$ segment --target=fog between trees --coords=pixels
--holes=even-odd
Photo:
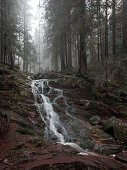
[[[87,74],[88,66],[90,64],[98,64],[104,65],[105,70],[112,69],[116,70],[118,68],[120,61],[126,58],[127,54],[127,0],[77,0],[79,1],[71,0],[40,0],[38,3],[38,9],[37,13],[38,19],[38,27],[35,29],[34,38],[31,34],[32,9],[30,5],[31,1],[29,0],[12,0],[14,1],[6,0],[1,0],[0,3],[0,62],[11,65],[12,69],[17,64],[24,72],[34,72],[34,73],[53,70],[56,71],[63,71],[73,69],[77,71],[78,75],[83,76]]]

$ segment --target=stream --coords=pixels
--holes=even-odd
[[[120,151],[122,146],[121,146],[115,142],[113,138],[109,135],[103,131],[96,128],[96,127],[92,126],[84,119],[82,119],[73,114],[72,110],[74,111],[73,107],[68,105],[68,102],[66,98],[63,94],[64,90],[52,87],[50,87],[49,83],[50,81],[46,79],[43,79],[39,80],[32,80],[31,86],[35,101],[35,104],[38,110],[45,125],[44,136],[45,139],[53,141],[60,144],[65,145],[71,146],[71,147],[76,149],[81,155],[96,154],[97,152],[100,153],[104,154],[109,155],[115,154],[119,149]],[[93,138],[93,134],[94,134],[98,137]],[[101,140],[105,141],[103,142],[105,143],[99,141]]]
[[[74,148],[78,151],[79,151],[79,154],[86,155],[88,152],[83,149],[77,144],[72,141],[70,141],[74,139],[69,135],[68,131],[70,131],[70,128],[69,130],[65,127],[63,122],[61,121],[59,116],[55,110],[54,112],[53,105],[55,105],[59,107],[56,101],[61,98],[65,99],[63,101],[65,105],[65,110],[66,118],[69,119],[76,119],[75,117],[70,114],[69,113],[67,109],[69,107],[65,98],[63,94],[63,90],[58,89],[54,88],[48,86],[48,80],[33,80],[32,83],[31,88],[32,86],[32,92],[34,96],[35,100],[35,104],[37,107],[43,121],[44,121],[45,125],[45,138],[48,139],[55,140],[55,142],[61,143],[61,144],[70,146]],[[51,101],[49,97],[48,96],[50,95],[51,91],[53,91],[57,94],[55,98]]]

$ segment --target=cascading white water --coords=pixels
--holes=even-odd
[[[65,128],[61,126],[58,115],[57,114],[53,109],[52,104],[53,103],[51,103],[49,98],[43,94],[44,92],[44,82],[46,81],[42,80],[44,81],[33,81],[32,84],[32,91],[34,95],[35,99],[35,103],[38,108],[39,111],[44,122],[45,122],[46,128],[46,133],[47,133],[51,132],[50,133],[54,134],[55,138],[56,136],[59,143],[63,144],[65,143],[64,136],[59,132],[58,128],[62,130],[62,132],[66,134],[66,132]],[[37,85],[39,82],[39,86],[41,83],[42,92],[41,94]],[[42,97],[41,98],[42,103],[41,104],[37,102],[38,97]],[[43,108],[46,114],[44,116],[44,114],[41,110],[41,108]]]
[[[63,91],[59,89],[49,87],[48,84],[48,80],[33,80],[31,85],[33,94],[35,99],[35,105],[36,105],[38,109],[42,119],[44,122],[46,127],[45,128],[45,133],[47,136],[48,137],[52,135],[58,140],[56,141],[64,145],[68,145],[76,149],[83,155],[87,155],[88,153],[88,152],[83,150],[80,146],[75,143],[72,142],[68,142],[64,139],[68,137],[68,135],[67,131],[60,120],[58,114],[54,111],[53,106],[53,104],[57,104],[56,101],[60,98],[62,97],[64,100],[64,104],[65,102],[66,107],[68,107],[67,101],[63,95]],[[52,102],[51,102],[49,97],[47,95],[52,91],[50,90],[55,90],[53,91],[57,92],[57,95]],[[67,116],[75,118],[73,116],[72,117],[66,109],[65,111],[67,115]],[[49,89],[48,90],[45,95],[45,88]],[[38,100],[39,98],[39,102]]]

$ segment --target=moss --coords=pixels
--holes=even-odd
[[[33,138],[30,142],[34,145],[38,147],[42,147],[41,146],[46,144],[44,139],[41,137],[36,137],[38,138]]]
[[[112,117],[110,118],[105,122],[103,126],[104,130],[110,129],[112,127],[116,124],[117,120],[115,117]]]
[[[127,126],[123,124],[118,124],[113,127],[114,131],[114,135],[115,139],[125,142],[127,141]]]
[[[17,108],[12,109],[18,114],[21,116],[26,117],[30,116],[29,115],[26,111],[22,111]]]
[[[26,128],[20,128],[16,130],[18,132],[23,135],[28,134],[28,135],[32,135],[36,134],[32,131]]]
[[[26,148],[24,144],[19,144],[21,145],[17,145],[15,149],[15,150],[19,150],[25,148]]]
[[[24,128],[28,128],[33,129],[33,127],[26,122],[25,121],[17,120],[16,119],[16,123],[20,126]]]

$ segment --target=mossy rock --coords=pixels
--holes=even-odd
[[[107,121],[104,122],[103,127],[104,130],[109,130],[107,129],[113,128],[117,121],[118,120],[114,117],[109,118]]]
[[[127,124],[122,122],[121,120],[114,118],[116,117],[112,117],[106,121],[103,125],[103,129],[108,133],[112,133],[113,137],[118,140],[123,142],[127,142]]]
[[[89,123],[92,125],[98,125],[99,124],[101,120],[100,116],[94,116],[89,119]]]
[[[127,124],[123,123],[118,123],[116,124],[115,124],[113,128],[114,132],[114,138],[120,141],[127,142]]]

